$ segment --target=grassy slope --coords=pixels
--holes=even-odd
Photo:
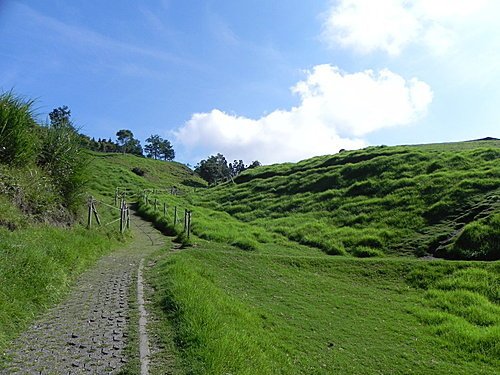
[[[246,172],[235,179],[236,184],[228,184],[212,189],[197,198],[197,205],[227,212],[237,219],[282,235],[303,244],[317,247],[330,254],[351,254],[361,256],[388,254],[430,254],[453,258],[484,259],[500,259],[500,253],[498,236],[488,240],[489,249],[472,249],[455,242],[465,225],[474,221],[476,226],[497,228],[500,218],[500,141],[487,141],[419,146],[377,147],[309,159],[296,164],[283,164],[257,168]]]
[[[498,287],[498,265],[467,265],[452,263],[389,259],[379,260],[359,260],[342,257],[292,257],[243,252],[226,246],[200,242],[197,248],[169,256],[156,267],[155,287],[164,295],[163,305],[166,317],[174,322],[178,344],[190,373],[201,374],[233,373],[238,374],[329,374],[333,373],[352,374],[444,374],[494,374],[499,367],[499,315],[498,298],[486,297],[488,288]],[[469,279],[476,273],[489,277],[484,288],[477,283],[473,292],[451,285]],[[429,284],[417,286],[416,280]]]
[[[415,254],[415,247],[427,250],[436,237],[448,236],[461,221],[455,219],[479,202],[486,202],[490,217],[499,208],[484,198],[493,194],[498,187],[498,142],[486,142],[370,149],[308,160],[297,164],[279,165],[255,169],[241,176],[235,185],[229,184],[192,196],[158,196],[161,203],[193,210],[193,232],[202,239],[192,239],[193,248],[167,256],[149,275],[161,297],[159,305],[173,323],[177,343],[189,372],[203,374],[343,373],[492,374],[498,372],[500,353],[500,270],[497,263],[430,261],[407,258],[362,259],[326,256],[325,252],[340,248],[352,253],[362,245],[371,253]],[[172,228],[172,211],[155,213],[150,205],[140,209],[163,227]],[[428,209],[443,199],[451,206],[439,220],[424,216]],[[383,194],[352,194],[364,184],[389,189]]]
[[[62,297],[78,274],[82,272],[101,256],[119,245],[121,240],[118,234],[117,225],[88,231],[84,227],[86,210],[83,204],[80,223],[71,228],[56,227],[46,224],[35,223],[18,209],[14,203],[21,196],[29,195],[30,203],[39,206],[41,213],[46,205],[46,200],[54,195],[44,190],[43,174],[32,166],[28,170],[1,168],[0,193],[0,353],[11,338],[24,329],[35,316]],[[118,186],[135,190],[153,187],[164,187],[175,185],[186,188],[202,183],[184,166],[178,163],[167,163],[126,155],[91,153],[91,162],[92,178],[89,185],[88,193],[109,204],[113,203],[114,190]],[[101,219],[106,223],[114,219],[118,214],[102,205],[98,206]],[[139,177],[130,171],[135,165],[146,171],[145,177]],[[15,186],[16,196],[12,196],[12,186]]]

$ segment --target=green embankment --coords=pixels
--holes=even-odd
[[[281,235],[305,245],[317,247],[329,254],[350,254],[361,257],[385,255],[422,255],[429,254],[445,258],[487,260],[500,259],[500,140],[436,145],[385,147],[372,147],[356,151],[347,151],[331,156],[318,157],[293,164],[274,165],[252,169],[235,178],[235,183],[229,183],[209,190],[195,198],[196,205],[227,212],[236,219]]]
[[[500,368],[500,263],[417,259],[414,255],[430,254],[451,257],[498,259],[498,230],[499,143],[495,141],[454,144],[373,148],[311,159],[298,163],[257,168],[240,175],[234,182],[186,196],[158,195],[158,210],[142,203],[139,210],[170,234],[182,232],[182,221],[173,226],[172,207],[193,210],[192,247],[165,256],[148,274],[161,298],[157,301],[172,329],[187,372],[197,374],[310,374],[379,374],[496,374]],[[163,202],[167,205],[167,216],[162,211]]]

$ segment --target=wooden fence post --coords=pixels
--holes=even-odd
[[[184,225],[183,232],[186,233],[187,233],[187,214],[188,210],[186,209],[185,208],[184,217]]]
[[[191,220],[191,216],[192,212],[190,211],[188,211],[188,215],[187,232],[187,237],[189,240],[190,236]]]
[[[154,203],[154,210],[156,213],[157,209],[157,198],[155,198]]]
[[[101,222],[97,211],[94,203],[96,203],[92,200],[91,204],[93,213],[94,213],[96,220],[97,223],[100,227],[101,223]]]
[[[124,231],[124,212],[124,201],[122,198],[120,208],[120,233],[123,233]]]
[[[126,211],[126,215],[127,219],[126,222],[126,228],[129,229],[130,229],[130,211],[127,205]]]
[[[87,228],[90,229],[91,229],[92,221],[92,212],[93,198],[91,195],[88,200],[88,215]]]
[[[174,227],[175,227],[177,220],[177,206],[175,206],[174,209],[174,225],[173,223]]]

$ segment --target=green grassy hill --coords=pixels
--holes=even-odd
[[[198,205],[228,213],[236,219],[281,235],[302,244],[319,248],[329,254],[350,254],[361,257],[384,255],[428,255],[456,259],[500,259],[500,140],[429,145],[388,147],[380,146],[309,159],[295,164],[283,164],[261,167],[244,172],[230,183],[211,189],[196,199]]]

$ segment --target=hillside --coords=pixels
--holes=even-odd
[[[89,184],[89,191],[95,194],[112,196],[117,187],[127,190],[137,192],[143,189],[153,189],[170,188],[174,186],[178,187],[182,191],[193,190],[199,187],[206,187],[206,182],[193,173],[193,171],[183,164],[176,162],[168,162],[140,157],[131,154],[88,152],[90,159],[90,167],[92,171],[92,177]]]
[[[230,183],[180,196],[158,193],[151,196],[149,204],[140,201],[139,211],[167,233],[175,234],[183,246],[175,245],[172,252],[158,252],[146,277],[156,290],[152,296],[158,317],[158,333],[165,347],[175,348],[187,373],[198,374],[326,374],[493,374],[498,373],[500,313],[498,289],[500,281],[499,262],[451,261],[420,256],[428,253],[450,257],[498,259],[498,230],[499,141],[370,148],[314,158],[297,163],[259,167],[243,173]],[[191,210],[193,223],[190,240],[184,236],[182,214],[185,209]],[[152,201],[167,205],[167,213],[153,205]]]
[[[429,255],[454,259],[500,259],[500,140],[389,147],[381,146],[352,151],[344,151],[336,155],[316,157],[294,164],[271,165],[246,171],[229,183],[208,190],[194,199],[196,204],[218,211],[225,211],[237,220],[284,236],[293,241],[318,248],[329,254],[351,254],[360,257],[386,255]]]

